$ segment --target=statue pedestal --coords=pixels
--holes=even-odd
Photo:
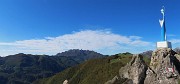
[[[172,48],[171,42],[165,41],[160,41],[162,42],[157,42],[157,48]]]

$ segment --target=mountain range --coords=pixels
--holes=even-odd
[[[87,60],[92,59],[101,58],[105,57],[105,56],[96,52],[87,50],[83,50],[73,49],[75,50],[70,50],[65,52],[59,53],[58,54],[53,56],[43,55],[36,55],[26,54],[20,53],[15,55],[11,55],[4,57],[0,57],[0,84],[30,84],[34,81],[40,79],[49,77],[54,75],[59,72],[63,71],[65,69],[79,64]]]

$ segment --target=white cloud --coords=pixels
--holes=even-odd
[[[171,39],[170,42],[172,42],[174,44],[180,44],[180,39]]]
[[[135,36],[129,36],[130,39],[133,39],[138,40],[142,38],[143,37]]]
[[[180,47],[180,39],[176,38],[172,38],[174,39],[169,40],[172,44],[172,46],[173,48]]]
[[[151,45],[151,43],[150,42],[142,41],[140,36],[125,36],[117,34],[115,34],[108,30],[94,30],[96,31],[90,30],[82,30],[84,31],[74,32],[70,34],[66,34],[61,36],[55,37],[47,37],[43,39],[34,39],[17,41],[8,43],[4,42],[0,42],[0,49],[3,51],[0,51],[1,55],[6,55],[18,53],[23,53],[42,54],[56,54],[56,53],[71,49],[85,49],[97,51],[101,52],[104,54],[110,54],[112,50],[113,51],[116,51],[114,54],[122,51],[128,49],[136,49],[137,47],[140,48],[144,49],[143,47]],[[137,49],[136,51],[138,52]]]

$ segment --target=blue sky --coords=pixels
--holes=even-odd
[[[160,26],[158,20],[162,18],[160,11],[163,4],[166,8],[166,24],[167,28],[168,40],[173,41],[173,47],[177,47],[180,46],[180,38],[179,34],[180,28],[180,1],[176,0],[0,0],[0,55],[8,55],[18,53],[44,54],[48,54],[52,55],[69,49],[77,49],[75,48],[93,50],[105,54],[114,54],[128,51],[134,53],[138,53],[146,50],[155,49],[155,43],[160,40]]]

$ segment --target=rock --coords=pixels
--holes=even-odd
[[[145,63],[143,59],[142,55],[134,55],[131,61],[124,67],[119,70],[119,73],[120,77],[131,79],[133,82],[133,84],[143,84],[146,74],[146,71],[148,67]]]
[[[64,84],[68,84],[68,80],[66,80],[62,83]]]
[[[112,80],[110,80],[104,84],[112,84],[116,82],[116,80],[117,82],[119,78],[117,77],[119,76],[115,76]]]
[[[133,80],[131,79],[129,79],[127,80],[122,84],[133,84]]]
[[[172,50],[173,49],[168,48],[165,48],[161,49],[157,49],[157,50],[153,52],[151,59],[150,65],[147,71],[146,72],[146,77],[144,81],[144,84],[178,84],[179,68],[178,69],[179,64],[179,60],[177,59],[175,54],[177,53]]]
[[[163,49],[158,49],[153,52],[151,57],[151,61],[149,66],[147,66],[143,60],[143,57],[140,55],[134,55],[131,61],[124,67],[122,67],[119,71],[119,76],[115,77],[111,80],[106,83],[107,84],[178,84],[178,81],[180,81],[180,54],[179,56],[176,52],[169,48],[161,48]],[[116,81],[120,81],[121,78],[126,78],[128,79],[122,82],[118,83],[114,82]]]
[[[180,55],[177,54],[173,55],[180,61]]]
[[[133,84],[133,83],[131,79],[123,78],[119,76],[115,76],[112,80],[107,81],[105,84]]]
[[[142,55],[134,55],[130,62],[125,66],[120,69],[119,72],[119,77],[115,77],[111,80],[105,83],[106,84],[143,84],[144,82],[144,80],[146,76],[146,71],[148,67],[145,63],[143,59]],[[118,79],[122,79],[123,78],[127,79],[122,83],[122,80],[121,83],[117,83]]]

